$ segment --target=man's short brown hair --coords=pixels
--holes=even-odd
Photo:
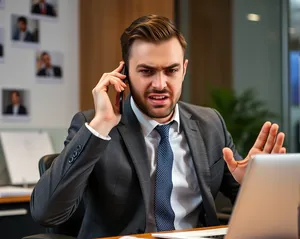
[[[156,15],[147,15],[139,18],[132,22],[130,26],[126,28],[122,35],[120,41],[121,39],[122,56],[125,63],[128,67],[128,63],[131,47],[134,41],[138,39],[143,41],[150,42],[159,42],[168,40],[174,37],[176,37],[182,46],[184,53],[186,49],[187,44],[183,36],[169,19],[165,17]]]

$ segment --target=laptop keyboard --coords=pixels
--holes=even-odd
[[[225,237],[225,235],[213,235],[209,236],[205,236],[204,238],[211,238],[220,239],[224,239]]]

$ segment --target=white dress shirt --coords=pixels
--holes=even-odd
[[[41,13],[44,9],[45,12],[46,8],[46,4],[42,3],[39,4],[40,10]]]
[[[13,107],[13,115],[17,115],[19,111],[19,105],[18,104],[14,104]]]
[[[20,31],[19,36],[19,40],[21,41],[25,41],[25,38],[26,32]]]
[[[180,127],[179,107],[176,105],[174,114],[171,121],[174,121],[170,127],[169,138],[174,157],[173,161],[172,176],[173,188],[171,194],[171,206],[174,212],[175,216],[174,226],[176,230],[196,227],[199,220],[199,206],[202,201],[202,199],[195,170],[190,152],[184,133]],[[156,164],[156,154],[161,135],[154,129],[159,123],[142,113],[136,105],[132,97],[131,97],[130,101],[132,109],[141,125],[143,135],[145,140],[147,151],[149,167],[150,168],[151,190],[150,211],[147,218],[146,232],[156,232],[156,227],[154,213],[154,192]],[[86,123],[86,125],[92,133],[98,137],[109,140],[109,138],[100,135]]]
[[[45,68],[46,74],[46,76],[51,77],[55,76],[54,75],[54,72],[53,67],[48,67],[50,68]]]

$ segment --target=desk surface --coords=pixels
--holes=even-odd
[[[176,232],[191,231],[203,230],[212,229],[223,228],[228,227],[223,225],[223,226],[208,227],[192,229],[184,230],[176,230]],[[151,233],[148,233],[144,234],[140,234],[130,235],[138,238],[140,238],[154,239],[154,237],[152,237]],[[118,237],[114,237],[100,238],[103,239],[118,239],[122,237],[123,236],[116,236]],[[169,233],[171,232],[167,232],[165,233]],[[98,239],[100,239],[99,237]]]
[[[15,197],[0,197],[0,204],[15,203],[25,202],[29,202],[30,200],[30,196],[19,196]]]

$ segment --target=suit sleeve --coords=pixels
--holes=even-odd
[[[231,200],[231,201],[233,205],[235,201],[239,190],[240,185],[234,178],[228,168],[226,163],[225,162],[223,178],[220,190],[223,195],[227,197]],[[243,159],[239,154],[235,146],[232,138],[230,134],[227,130],[224,120],[217,110],[216,112],[221,122],[224,134],[225,140],[225,147],[227,147],[231,149],[233,153],[235,160],[239,161]]]
[[[78,113],[74,116],[68,131],[68,135],[64,143],[65,147],[58,157],[53,162],[51,166],[40,178],[33,191],[30,204],[32,216],[39,223],[46,226],[54,226],[62,223],[68,220],[76,210],[83,196],[90,175],[101,154],[106,148],[109,143],[109,141],[101,139],[95,136],[89,131],[85,125],[86,119],[82,113]]]

